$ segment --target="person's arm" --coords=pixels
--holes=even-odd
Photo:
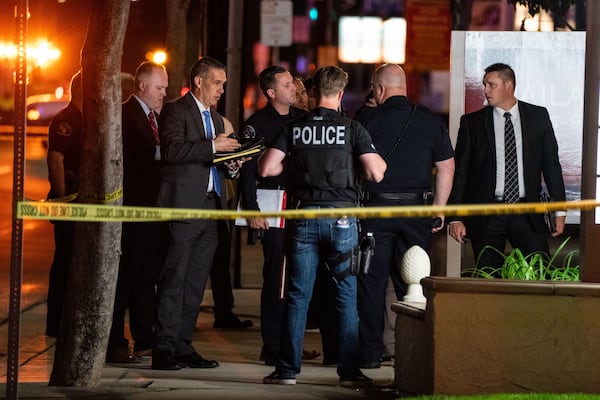
[[[260,158],[258,167],[259,174],[261,177],[276,176],[283,172],[283,161],[286,155],[283,151],[276,148],[269,148]]]
[[[544,131],[545,136],[543,152],[543,167],[542,172],[549,194],[554,201],[566,201],[566,196],[562,171],[558,155],[558,145],[549,115],[544,107]],[[556,231],[550,235],[553,237],[560,236],[564,231],[566,220],[566,210],[561,210],[556,213],[555,221],[556,223]]]
[[[365,178],[369,181],[372,181],[377,183],[383,180],[384,175],[387,168],[387,165],[384,159],[377,153],[364,153],[359,156],[360,161],[363,169]]]
[[[454,238],[459,243],[463,244],[465,243],[466,235],[466,228],[463,222],[461,221],[453,221],[449,223],[449,232],[450,236]]]
[[[433,205],[443,206],[446,205],[452,189],[455,166],[454,158],[453,157],[446,160],[435,162],[435,164],[437,171],[435,181],[435,187]],[[443,229],[445,216],[441,214],[437,216],[442,219],[442,223],[439,227],[431,229],[433,233]]]
[[[54,195],[58,198],[66,196],[66,184],[65,180],[64,159],[64,155],[58,151],[50,150],[49,149],[47,157],[47,162],[49,177],[50,184]]]
[[[447,203],[454,204],[465,204],[464,198],[469,174],[473,173],[470,169],[470,163],[472,147],[470,137],[468,118],[463,115],[460,120],[460,124],[455,149],[455,168],[451,193]],[[465,239],[467,234],[465,225],[460,219],[460,217],[453,217],[448,219],[447,223],[449,228],[449,233],[458,243],[465,243]]]

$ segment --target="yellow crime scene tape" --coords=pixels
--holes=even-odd
[[[86,199],[90,201],[99,201],[105,204],[112,202],[122,197],[123,193],[123,188],[119,188],[111,193],[100,196],[83,196],[77,192],[63,197],[44,200],[43,202],[60,203],[69,203],[73,202],[76,198],[82,199]]]
[[[435,216],[442,214],[446,216],[460,216],[536,213],[543,213],[547,211],[553,211],[574,209],[587,210],[600,206],[600,203],[594,199],[564,202],[553,202],[502,204],[452,205],[444,206],[435,206],[431,205],[413,206],[338,208],[304,209],[292,209],[276,212],[221,210],[121,206],[38,201],[24,201],[18,202],[17,217],[21,219],[35,219],[98,222],[140,222],[197,219],[226,219],[264,217],[283,217],[287,219],[304,219],[326,217],[351,216],[366,218],[419,217]]]

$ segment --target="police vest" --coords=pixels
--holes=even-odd
[[[356,183],[354,171],[354,162],[351,139],[353,134],[348,120],[340,116],[316,115],[311,115],[291,125],[288,132],[290,140],[290,181],[291,185],[298,189],[312,187],[323,190],[350,188],[355,187]]]

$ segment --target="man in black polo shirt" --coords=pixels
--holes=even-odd
[[[425,107],[410,104],[407,99],[406,77],[402,68],[394,64],[386,64],[376,70],[372,78],[373,96],[378,106],[360,113],[356,118],[371,134],[374,144],[389,166],[383,180],[379,183],[367,182],[364,202],[366,206],[376,206],[421,205],[431,200],[432,184],[432,168],[436,167],[433,201],[433,205],[445,205],[452,188],[454,165],[453,151],[447,129],[443,121]],[[398,268],[404,252],[415,244],[430,251],[431,235],[443,228],[444,216],[440,214],[438,224],[432,227],[432,218],[412,218],[368,219],[363,222],[363,231],[373,231],[375,239],[375,250],[368,275],[360,275],[358,285],[359,330],[362,368],[379,368],[383,350],[383,336],[386,286],[390,275],[399,299],[406,294],[406,285],[401,279]]]

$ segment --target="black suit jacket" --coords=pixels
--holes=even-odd
[[[123,182],[124,194],[124,204],[136,206],[155,206],[158,190],[160,161],[155,160],[155,139],[148,118],[136,97],[132,96],[122,105],[122,130],[124,169]]]
[[[475,112],[462,116],[455,151],[455,161],[456,165],[453,188],[449,203],[454,204],[466,204],[489,203],[494,202],[496,175],[496,154],[494,136],[493,107],[488,106]],[[518,105],[521,123],[523,152],[523,168],[526,198],[526,202],[540,202],[542,176],[551,195],[555,201],[565,201],[565,191],[561,167],[558,156],[558,147],[547,109],[520,101]],[[483,215],[464,219],[468,235],[478,235],[482,229],[486,229],[489,218]],[[531,214],[530,219],[533,229],[542,232],[545,228],[542,214]]]
[[[192,95],[190,91],[187,94],[171,102],[166,103],[161,112],[159,120],[159,129],[161,148],[161,157],[160,182],[157,200],[157,205],[161,207],[182,208],[206,208],[207,191],[210,169],[214,157],[211,141],[207,139],[203,123],[203,117]],[[224,125],[222,117],[215,110],[211,110],[211,115],[215,129],[215,134],[224,132]],[[224,173],[222,169],[218,168],[221,188],[225,189]],[[220,196],[221,208],[226,209],[226,196]]]

